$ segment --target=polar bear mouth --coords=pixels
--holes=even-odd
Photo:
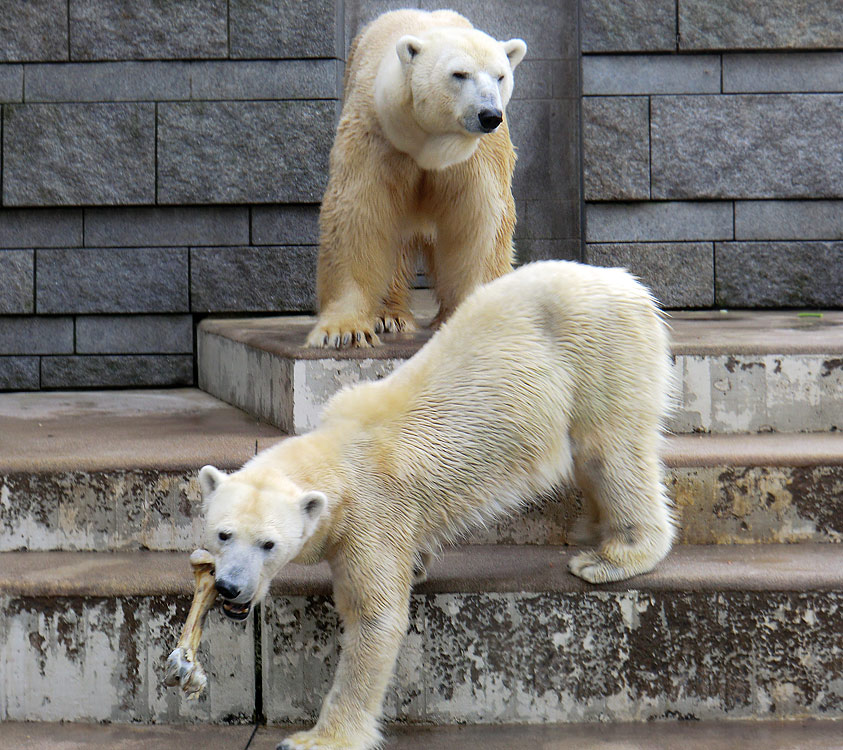
[[[222,606],[224,614],[231,619],[238,621],[245,620],[249,615],[251,608],[251,603],[243,605],[231,601],[225,600]]]

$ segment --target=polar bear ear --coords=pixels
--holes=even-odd
[[[308,491],[300,498],[299,503],[304,519],[305,531],[309,534],[324,511],[327,504],[327,498],[324,493],[317,491]]]
[[[410,64],[422,49],[425,43],[420,39],[411,35],[405,35],[400,38],[396,45],[396,51],[401,62],[405,65]]]
[[[523,59],[527,50],[527,45],[523,40],[516,38],[501,43],[509,60],[511,68],[514,70]]]
[[[212,465],[206,465],[199,470],[199,482],[203,498],[209,497],[218,487],[221,482],[226,478],[225,474]]]

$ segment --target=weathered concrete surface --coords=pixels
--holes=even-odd
[[[118,469],[168,471],[194,470],[207,463],[216,463],[229,468],[238,466],[254,455],[257,441],[280,437],[278,431],[195,389],[34,393],[0,393],[0,474],[52,472],[98,472]]]
[[[843,428],[843,312],[825,312],[822,317],[801,317],[795,312],[699,312],[674,313],[669,317],[678,389],[676,410],[667,427],[676,432],[819,431]],[[430,334],[383,336],[383,347],[329,353],[301,346],[313,320],[309,317],[202,321],[198,334],[200,387],[287,432],[301,433],[313,428],[326,401],[343,387],[361,380],[382,378],[429,340]]]
[[[840,750],[843,746],[839,723],[831,721],[807,721],[685,722],[668,722],[525,726],[521,725],[429,726],[388,726],[385,731],[389,750],[450,750],[454,748],[504,750],[525,746],[543,750],[580,750],[584,747],[616,750],[727,750],[756,743],[770,750]],[[189,744],[209,750],[233,750],[245,748],[253,727],[152,726],[28,723],[6,722],[0,737],[0,750],[41,750],[46,747],[68,750],[180,750]],[[249,748],[255,750],[273,750],[281,739],[301,726],[259,727]]]
[[[174,646],[190,605],[190,596],[147,596],[139,594],[124,596],[89,597],[67,596],[24,597],[0,595],[0,661],[3,665],[0,683],[0,719],[47,721],[198,722],[251,722],[254,711],[254,649],[252,628],[233,627],[220,611],[212,613],[207,619],[199,658],[209,675],[208,692],[196,701],[184,701],[177,691],[165,688],[162,683],[166,657]]]

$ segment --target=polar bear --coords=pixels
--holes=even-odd
[[[526,54],[526,44],[518,38],[500,42],[473,27],[467,19],[451,11],[402,10],[386,13],[367,26],[351,45],[345,80],[345,101],[330,157],[329,180],[321,209],[317,287],[320,315],[306,342],[313,347],[375,346],[380,331],[413,331],[416,327],[409,306],[409,279],[414,277],[418,255],[424,256],[440,306],[433,326],[439,325],[478,284],[499,277],[512,269],[515,206],[510,188],[516,158],[504,113],[513,91],[513,71]]]
[[[666,327],[648,291],[624,270],[591,267],[561,260],[531,264],[478,288],[415,356],[381,381],[361,384],[338,393],[327,405],[319,428],[265,450],[231,476],[205,466],[198,475],[206,505],[206,545],[216,560],[217,587],[229,617],[242,620],[267,592],[271,579],[288,561],[309,564],[328,559],[334,578],[334,600],[344,624],[339,668],[314,730],[294,734],[278,747],[286,750],[367,750],[378,744],[381,703],[407,626],[410,589],[429,555],[473,526],[515,511],[531,499],[571,479],[584,494],[584,511],[576,532],[593,546],[571,557],[570,571],[591,583],[616,581],[651,570],[669,552],[676,532],[659,461],[662,423],[669,405],[671,371]]]

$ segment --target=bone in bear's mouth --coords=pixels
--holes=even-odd
[[[243,605],[227,600],[224,600],[222,605],[224,614],[230,618],[239,621],[245,620],[249,615],[251,608],[251,602]]]

